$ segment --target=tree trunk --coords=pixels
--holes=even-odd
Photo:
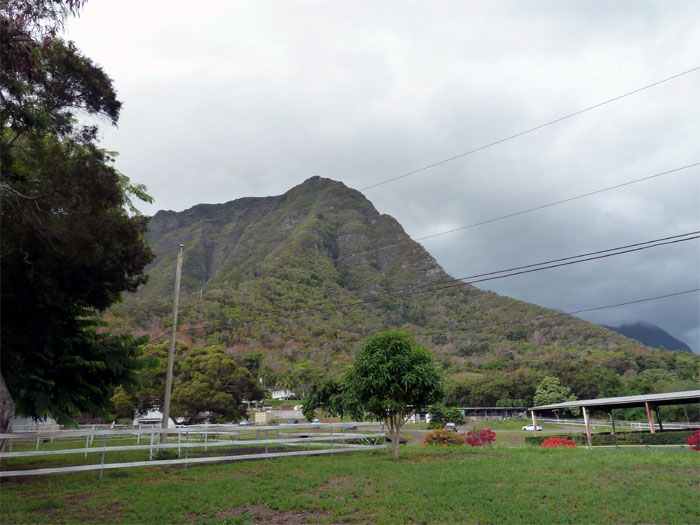
[[[12,433],[12,424],[15,413],[15,406],[10,393],[6,386],[4,379],[0,372],[0,434],[8,433]],[[0,452],[4,452],[8,444],[9,440],[7,439],[0,439]]]
[[[399,461],[399,453],[400,429],[399,420],[398,416],[395,420],[393,417],[390,421],[390,431],[392,443],[392,456],[394,461]]]

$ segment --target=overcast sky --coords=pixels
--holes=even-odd
[[[175,1],[90,0],[79,18],[68,23],[66,36],[113,77],[123,108],[118,129],[104,129],[103,146],[121,152],[116,166],[134,181],[146,184],[157,202],[141,210],[150,215],[161,209],[183,210],[200,203],[220,203],[247,196],[279,195],[313,175],[337,179],[357,190],[509,136],[700,65],[700,1],[454,1],[211,1],[196,3]],[[364,192],[380,212],[394,216],[414,239],[700,162],[700,70],[518,138]],[[507,220],[421,241],[449,274],[459,277],[700,230],[700,166]],[[700,242],[693,241],[487,283],[485,289],[567,312],[700,288]],[[700,352],[700,310],[697,292],[671,298],[586,314],[585,319],[610,325],[639,321],[655,323]]]

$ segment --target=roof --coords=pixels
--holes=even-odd
[[[643,406],[647,402],[657,405],[670,405],[700,403],[700,390],[694,390],[692,391],[686,391],[619,397],[605,398],[586,400],[579,400],[540,406],[530,408],[531,411],[551,410],[554,409],[578,407],[604,407],[608,409],[638,406]]]

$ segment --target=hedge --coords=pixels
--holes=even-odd
[[[616,437],[609,432],[592,434],[591,441],[593,446],[602,445],[629,445],[633,444],[652,445],[683,445],[687,444],[687,437],[694,435],[694,430],[682,430],[673,430],[653,433],[641,431],[633,432],[618,432]],[[573,440],[576,444],[587,445],[586,434],[560,434],[560,436]],[[525,436],[525,443],[540,446],[544,439],[552,436]]]

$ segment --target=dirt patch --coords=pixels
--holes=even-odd
[[[329,517],[331,514],[325,511],[313,510],[278,511],[263,505],[251,505],[253,504],[225,511],[217,512],[216,517],[225,522],[228,517],[247,517],[255,524],[295,524],[316,523]]]
[[[34,512],[46,517],[48,521],[58,523],[67,521],[85,523],[92,523],[99,520],[99,516],[108,516],[112,519],[119,521],[121,515],[121,511],[126,505],[126,503],[114,503],[108,506],[97,509],[85,507],[85,502],[92,497],[92,495],[80,493],[76,493],[65,497],[60,500],[67,501],[67,505],[56,508],[41,510],[35,510]]]

